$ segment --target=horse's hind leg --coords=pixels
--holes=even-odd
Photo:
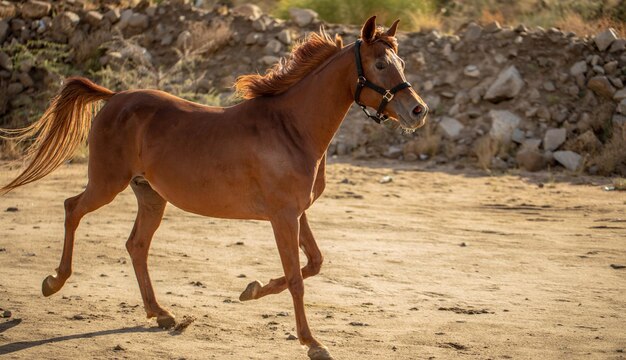
[[[132,232],[126,244],[127,249],[131,257],[136,276],[148,318],[157,316],[157,322],[160,327],[169,328],[176,324],[174,317],[170,312],[159,305],[156,299],[149,275],[147,264],[148,253],[153,235],[159,226],[166,206],[166,201],[156,192],[155,192],[145,180],[141,178],[136,178],[131,181],[131,186],[137,198],[138,206],[138,211],[135,223]]]
[[[299,237],[300,247],[307,257],[307,264],[301,270],[303,279],[319,274],[323,261],[323,257],[318,247],[307,220],[305,212],[300,218],[300,224]],[[285,290],[288,286],[286,278],[284,276],[277,279],[272,279],[268,284],[264,286],[258,281],[254,281],[249,284],[240,296],[241,301],[257,299],[270,294],[276,294]]]
[[[44,296],[49,296],[59,291],[70,276],[72,271],[72,260],[75,232],[83,216],[111,202],[119,192],[123,190],[127,185],[129,181],[122,178],[116,179],[108,179],[102,182],[100,178],[94,182],[90,180],[84,192],[78,195],[65,200],[65,235],[62,255],[59,267],[56,270],[56,275],[51,275],[44,279],[42,286],[42,292]]]

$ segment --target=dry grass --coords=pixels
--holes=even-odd
[[[489,170],[491,168],[492,160],[497,153],[499,152],[501,147],[499,142],[495,140],[488,135],[485,135],[475,141],[473,148],[473,152],[477,159],[477,162],[480,167],[485,170]]]
[[[5,160],[16,160],[20,158],[22,153],[22,150],[20,146],[17,141],[12,140],[8,139],[4,139],[0,144],[0,159]]]
[[[626,148],[626,132],[623,137],[621,134],[615,134],[604,146],[601,153],[591,159],[590,164],[595,164],[598,168],[598,173],[602,175],[611,175],[622,166],[626,166]]]

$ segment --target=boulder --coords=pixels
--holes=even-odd
[[[626,99],[622,99],[618,105],[616,109],[617,112],[621,114],[626,115]]]
[[[598,95],[609,99],[613,98],[614,93],[615,94],[616,90],[610,82],[606,76],[595,76],[588,81],[587,87],[591,90]]]
[[[20,93],[24,90],[24,86],[21,83],[17,82],[15,83],[13,83],[9,84],[6,91],[9,96],[14,96]]]
[[[482,28],[481,26],[473,22],[469,24],[468,25],[463,36],[463,40],[467,42],[473,42],[477,40],[481,37],[482,33]]]
[[[510,142],[515,128],[517,128],[521,120],[517,115],[509,111],[505,110],[489,110],[489,116],[492,120],[492,125],[489,133],[492,138],[504,143],[508,143]]]
[[[613,42],[609,50],[610,53],[619,52],[626,50],[626,39],[618,39],[614,41]]]
[[[443,116],[440,121],[438,125],[442,130],[445,136],[450,139],[457,139],[464,127],[464,125],[456,119],[451,117]]]
[[[280,53],[283,47],[282,43],[279,41],[275,39],[271,39],[266,45],[264,49],[264,53],[268,55],[274,55]]]
[[[605,51],[614,41],[618,39],[618,36],[616,32],[613,28],[610,28],[596,35],[593,40],[596,45],[600,51]]]
[[[570,73],[572,76],[583,75],[587,72],[587,64],[585,60],[574,63],[570,68]]]
[[[95,27],[99,25],[102,21],[104,17],[100,12],[96,11],[90,11],[86,13],[85,18],[84,18],[86,22]]]
[[[113,8],[104,14],[104,17],[112,24],[113,24],[120,20],[121,16],[120,10],[117,8]]]
[[[1,45],[4,41],[8,33],[9,27],[9,25],[7,21],[2,19],[0,19],[0,43]]]
[[[464,68],[464,75],[473,78],[479,78],[480,76],[480,72],[479,68],[475,65],[469,65]]]
[[[71,34],[74,30],[80,21],[80,17],[74,12],[66,11],[55,17],[53,21],[55,29],[67,35]]]
[[[237,6],[233,8],[231,12],[236,16],[241,16],[251,20],[255,20],[259,18],[263,13],[260,7],[256,5],[252,4],[243,4]]]
[[[626,88],[624,88],[614,93],[613,98],[614,100],[618,102],[624,99],[626,99]]]
[[[488,89],[483,99],[495,102],[499,102],[503,100],[511,99],[518,95],[524,85],[524,82],[515,66],[510,66],[499,73],[498,76]]]
[[[314,22],[318,18],[318,14],[314,11],[310,9],[291,8],[289,11],[290,18],[296,25],[300,27],[304,27],[309,25]]]
[[[567,169],[571,171],[576,171],[581,167],[582,163],[582,156],[572,151],[557,151],[553,153],[553,155],[555,160],[562,165]]]
[[[131,17],[129,18],[128,23],[129,26],[139,29],[144,29],[148,28],[149,24],[149,18],[147,15],[139,13],[133,13]]]
[[[553,151],[555,150],[564,143],[566,139],[567,131],[565,128],[555,128],[551,129],[548,129],[544,135],[543,144],[544,149],[548,151]]]
[[[269,55],[268,55],[261,57],[259,60],[260,63],[268,66],[273,65],[279,61],[279,58],[275,56]]]
[[[1,51],[0,52],[0,69],[5,69],[9,71],[12,71],[13,69],[13,64],[11,58],[5,53]]]
[[[21,14],[23,18],[32,19],[39,19],[49,14],[52,7],[50,3],[44,1],[30,0],[23,4],[21,10]]]
[[[292,42],[291,34],[289,30],[290,29],[284,29],[278,33],[276,37],[276,38],[284,44],[286,45],[290,45]]]
[[[533,172],[541,170],[546,166],[546,160],[542,154],[538,150],[521,149],[516,155],[516,161],[519,166],[524,170]]]

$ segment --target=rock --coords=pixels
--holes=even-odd
[[[515,143],[522,144],[525,140],[525,132],[518,128],[515,128],[513,131],[511,138]]]
[[[617,77],[610,77],[609,80],[613,86],[619,89],[620,89],[624,88],[624,85],[621,79]]]
[[[4,310],[1,317],[4,318],[10,318],[12,316],[12,312],[9,310]]]
[[[261,57],[259,60],[260,63],[266,65],[272,65],[278,62],[279,60],[279,58],[275,56],[269,55],[268,55]]]
[[[388,148],[388,149],[383,155],[384,157],[389,158],[396,159],[403,155],[403,147],[397,145],[393,145]]]
[[[25,88],[30,88],[34,86],[34,82],[33,80],[28,73],[24,72],[23,72],[19,74],[18,73],[17,78],[20,82]]]
[[[104,17],[112,24],[114,24],[120,20],[121,14],[119,9],[117,8],[113,8],[104,14]]]
[[[280,53],[283,47],[281,42],[277,40],[273,39],[269,41],[268,42],[264,49],[264,53],[268,55],[272,55]]]
[[[456,119],[451,117],[443,116],[438,124],[441,129],[446,137],[453,140],[457,139],[464,127],[464,125]]]
[[[297,26],[302,27],[308,26],[312,23],[318,18],[318,14],[314,11],[309,9],[291,8],[289,11],[290,18]]]
[[[464,75],[473,78],[479,78],[480,76],[480,72],[479,68],[475,65],[469,65],[464,68]]]
[[[285,339],[291,341],[293,340],[297,340],[298,339],[295,335],[291,334],[288,334],[287,338]]]
[[[618,91],[613,95],[613,99],[618,102],[624,99],[626,99],[626,88]],[[0,62],[0,66],[2,64],[1,60]],[[1,56],[2,52],[1,54],[0,52],[0,58]]]
[[[53,21],[55,29],[67,35],[71,34],[74,30],[80,21],[80,17],[74,12],[66,11],[55,17]]]
[[[624,128],[626,125],[626,116],[615,114],[612,118],[612,124],[617,127],[626,129],[626,128]]]
[[[260,18],[253,21],[252,26],[254,30],[260,32],[264,32],[267,30],[267,26],[266,23],[263,18]]]
[[[509,111],[505,110],[489,110],[489,116],[492,120],[492,125],[489,133],[492,138],[500,141],[504,143],[510,143],[514,129],[517,128],[521,120],[517,115]]]
[[[262,35],[258,33],[254,32],[252,32],[247,35],[245,39],[245,44],[248,45],[253,45],[257,43],[262,37]]]
[[[553,92],[557,89],[552,81],[547,81],[543,83],[543,87],[546,91],[551,92]]]
[[[1,45],[4,41],[7,35],[9,29],[9,25],[7,21],[3,19],[0,19],[0,43]]]
[[[24,86],[21,83],[17,82],[15,83],[13,83],[9,84],[6,91],[9,96],[14,96],[20,93],[24,90]]]
[[[484,99],[494,102],[498,102],[513,98],[518,95],[524,85],[524,82],[515,66],[511,66],[500,72],[500,73],[496,79],[491,85],[485,94]]]
[[[626,50],[626,39],[616,39],[612,44],[609,50],[610,53],[619,52],[624,52],[622,51]]]
[[[85,21],[90,24],[90,25],[95,27],[99,25],[102,21],[104,17],[104,15],[103,15],[97,11],[90,11],[86,13],[85,17]]]
[[[133,13],[131,17],[130,17],[128,21],[128,25],[135,28],[142,29],[142,30],[148,28],[149,24],[149,18],[147,15],[139,13]]]
[[[133,10],[131,9],[126,9],[121,12],[120,16],[119,21],[116,26],[121,30],[124,30],[128,25],[131,18],[134,14]]]
[[[605,51],[614,41],[618,39],[618,36],[616,32],[613,28],[610,28],[598,34],[594,37],[594,41],[596,45],[600,51]]]
[[[555,150],[564,143],[566,139],[567,132],[568,131],[564,128],[553,129],[546,130],[543,141],[543,146],[545,150],[549,151],[553,151]]]
[[[482,28],[481,26],[473,22],[469,24],[468,25],[463,36],[463,40],[467,42],[473,42],[477,40],[481,37],[482,33]]]
[[[288,29],[284,29],[278,33],[277,36],[276,36],[278,40],[282,42],[283,44],[288,45],[292,43],[292,40],[290,31]]]
[[[246,18],[250,20],[255,20],[262,16],[263,12],[259,6],[252,4],[243,4],[235,7],[230,11],[236,16],[241,16]]]
[[[616,110],[618,113],[626,115],[626,99],[622,99],[618,105],[616,109]]]
[[[533,138],[529,138],[531,139],[526,139],[522,144],[521,148],[525,150],[539,150],[539,147],[541,143],[541,139]]]
[[[553,153],[553,155],[555,160],[566,168],[571,171],[576,171],[581,167],[582,163],[582,156],[572,151],[557,151]]]
[[[516,161],[519,166],[524,170],[533,172],[542,170],[546,164],[546,160],[540,152],[536,150],[521,149],[516,155]]]
[[[13,70],[13,66],[12,59],[5,53],[1,51],[0,52],[0,68],[7,69],[5,70],[11,71]]]
[[[498,32],[502,30],[501,26],[498,21],[493,21],[485,26],[484,31],[488,33],[493,33]]]
[[[617,71],[618,65],[618,61],[611,61],[604,64],[603,68],[605,72],[605,73],[610,75]]]
[[[33,99],[29,96],[25,94],[20,94],[10,99],[10,103],[13,108],[23,107],[27,107],[32,105],[33,101]]]
[[[597,95],[605,97],[609,99],[613,98],[614,93],[615,94],[616,90],[610,82],[606,76],[595,76],[588,81],[587,87],[597,94]]]
[[[44,1],[30,0],[23,4],[21,10],[21,14],[23,18],[32,19],[39,19],[49,14],[52,7],[50,3]]]
[[[570,69],[570,73],[572,76],[583,75],[587,72],[587,63],[584,61],[579,61],[574,64]]]

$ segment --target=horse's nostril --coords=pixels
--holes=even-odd
[[[420,105],[418,105],[412,110],[413,114],[418,115],[420,115],[424,110],[424,108]]]

